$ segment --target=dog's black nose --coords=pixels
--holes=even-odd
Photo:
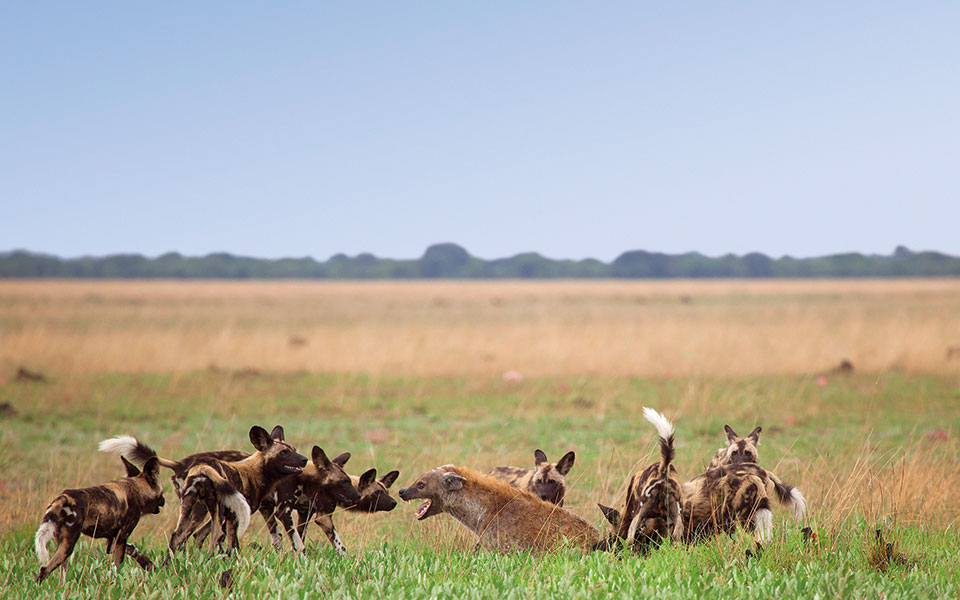
[[[407,497],[407,494],[408,488],[403,488],[399,490],[398,495],[399,495],[401,499],[407,500],[406,495]]]

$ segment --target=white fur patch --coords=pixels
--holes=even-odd
[[[41,564],[45,565],[50,561],[50,556],[47,547],[47,543],[54,538],[56,531],[56,524],[51,521],[46,521],[41,524],[36,533],[35,538],[35,550]]]
[[[249,525],[250,521],[251,513],[249,505],[243,495],[238,492],[234,492],[223,497],[223,504],[233,512],[237,518],[237,540],[243,535]]]
[[[346,555],[347,551],[338,534],[335,530],[334,532],[334,545],[337,551],[341,555]]]
[[[643,410],[643,414],[646,419],[655,426],[661,439],[666,440],[674,435],[674,428],[672,424],[665,416],[653,409],[646,406]]]
[[[795,519],[799,521],[804,518],[807,508],[807,504],[805,499],[799,489],[793,488],[791,491],[789,503],[793,507]]]
[[[757,538],[760,542],[765,543],[772,537],[773,521],[772,512],[768,509],[759,509],[754,516],[754,524]]]
[[[305,545],[296,529],[293,529],[291,533],[292,533],[292,540],[294,551],[298,553],[301,552],[305,549]]]
[[[126,457],[134,451],[138,444],[136,438],[128,435],[123,435],[101,441],[98,446],[99,452],[114,453],[118,453]]]

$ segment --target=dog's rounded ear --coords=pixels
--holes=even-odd
[[[351,458],[351,453],[345,452],[331,460],[332,463],[336,464],[342,468],[347,462]]]
[[[754,444],[757,445],[759,441],[759,436],[762,430],[762,427],[758,426],[750,433],[747,437],[753,440]]]
[[[566,476],[574,465],[575,459],[575,451],[569,451],[557,462],[556,467],[557,471],[562,475]]]
[[[312,460],[316,467],[323,470],[331,467],[331,461],[327,457],[324,451],[320,447],[315,445],[312,449]]]
[[[441,483],[446,491],[455,491],[461,489],[466,479],[460,475],[454,472],[450,472],[443,475],[441,479]]]
[[[728,425],[724,425],[724,430],[725,430],[728,442],[732,443],[738,437],[735,431]]]
[[[358,491],[364,489],[374,482],[377,474],[376,469],[369,469],[360,476],[358,482]]]
[[[264,428],[254,425],[249,432],[249,437],[252,444],[258,451],[266,451],[273,443],[273,439],[270,435]]]
[[[140,470],[136,466],[130,462],[123,456],[120,456],[121,460],[125,468],[127,477],[134,477],[140,474]]]
[[[541,449],[536,449],[534,453],[535,461],[535,465],[538,466],[542,463],[549,462],[546,455]]]
[[[618,528],[621,520],[621,516],[618,510],[614,508],[608,507],[602,504],[598,503],[598,506],[606,519],[614,528]]]
[[[282,426],[278,425],[273,428],[269,436],[274,440],[285,441],[284,434],[284,430]]]
[[[160,471],[160,466],[159,459],[155,456],[151,456],[144,465],[143,472],[144,478],[152,485],[158,484]]]
[[[384,487],[388,488],[395,482],[398,477],[400,473],[396,470],[392,470],[380,478],[379,480],[384,486]]]

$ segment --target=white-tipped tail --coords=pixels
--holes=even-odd
[[[805,499],[800,490],[796,488],[792,488],[790,495],[789,504],[793,509],[795,518],[798,522],[803,519],[807,510],[807,504]]]
[[[754,524],[756,536],[758,541],[765,543],[772,538],[773,521],[772,512],[768,509],[759,509],[754,516]]]
[[[646,406],[643,410],[643,414],[646,419],[654,425],[657,430],[659,437],[664,440],[669,439],[674,433],[674,429],[672,424],[665,416],[653,409]]]
[[[53,539],[56,533],[56,524],[52,521],[43,521],[35,534],[35,550],[38,558],[41,564],[45,565],[50,561],[50,556],[46,545]]]
[[[243,495],[238,492],[234,492],[223,496],[223,505],[234,513],[237,518],[237,539],[241,538],[250,523],[251,513],[249,505]]]
[[[138,445],[138,441],[133,437],[128,435],[124,435],[102,440],[97,447],[100,452],[113,453],[118,453],[124,456],[131,455]]]

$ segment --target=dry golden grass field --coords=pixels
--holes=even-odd
[[[154,372],[179,373],[211,368],[411,375],[495,375],[514,369],[528,376],[585,375],[622,375],[645,376],[795,374],[823,371],[847,358],[861,371],[878,372],[890,369],[928,373],[960,372],[960,280],[723,281],[589,282],[236,282],[0,281],[0,364],[4,373],[20,363],[56,373]]]
[[[960,501],[960,280],[843,281],[507,282],[336,282],[0,281],[0,403],[11,407],[0,415],[0,563],[0,584],[11,598],[30,593],[36,563],[31,540],[45,504],[62,488],[90,485],[121,475],[118,459],[95,452],[97,441],[115,434],[134,433],[173,459],[198,450],[247,447],[249,426],[284,424],[288,439],[306,453],[317,443],[332,455],[352,451],[349,472],[401,470],[394,492],[425,470],[450,461],[484,469],[500,464],[531,465],[533,448],[542,447],[553,460],[570,448],[577,451],[567,506],[600,527],[596,502],[616,504],[633,469],[656,459],[653,428],[638,416],[642,405],[660,409],[676,423],[680,477],[699,475],[722,441],[725,422],[743,433],[762,424],[761,463],[804,491],[820,545],[803,547],[785,510],[776,510],[778,537],[757,567],[743,567],[744,538],[720,539],[695,549],[671,548],[637,563],[625,578],[624,563],[559,555],[555,581],[522,558],[471,558],[472,538],[446,515],[414,523],[412,505],[374,516],[338,515],[335,519],[352,556],[338,563],[313,527],[307,558],[313,571],[297,580],[302,565],[273,557],[261,519],[255,516],[245,542],[240,588],[257,595],[275,595],[277,581],[263,576],[264,565],[317,594],[371,597],[399,580],[410,597],[450,594],[443,564],[475,570],[476,597],[549,594],[594,596],[593,576],[613,595],[670,588],[680,597],[719,596],[738,590],[829,596],[935,597],[960,591]],[[84,543],[67,596],[129,597],[166,584],[168,575],[143,575],[126,563],[120,585],[110,580],[100,546]],[[176,520],[176,501],[168,485],[165,512],[144,518],[134,537],[156,558]],[[873,530],[880,527],[897,543],[910,564],[890,570],[873,559]],[[215,580],[199,583],[185,566],[167,597],[217,596]],[[19,366],[45,375],[47,382],[22,381],[15,376]],[[564,568],[585,570],[562,586]],[[852,362],[853,373],[834,372],[843,359]],[[658,583],[660,575],[683,583]]]

